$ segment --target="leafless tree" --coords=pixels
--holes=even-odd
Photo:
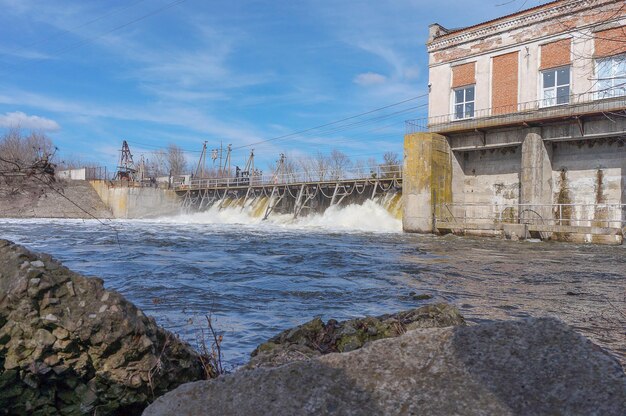
[[[167,166],[169,172],[173,176],[178,176],[183,174],[187,169],[187,161],[184,154],[183,150],[175,144],[169,144],[166,152],[166,156]]]
[[[167,163],[167,156],[165,150],[156,150],[158,151],[151,152],[148,157],[146,162],[148,175],[150,177],[158,177],[167,176],[169,173],[169,169]]]
[[[334,148],[329,155],[329,161],[331,177],[334,179],[341,179],[346,172],[350,167],[352,163],[349,157],[344,153]]]
[[[318,177],[318,180],[322,181],[326,180],[328,175],[329,175],[330,161],[328,157],[322,153],[318,152],[315,157],[313,161],[314,161],[314,165],[315,171]]]
[[[55,154],[56,149],[53,143],[47,136],[37,133],[32,133],[27,136],[23,135],[20,129],[10,129],[0,140],[0,157],[3,159],[0,162],[0,169],[10,169],[20,167],[23,169],[28,167],[45,157],[51,162]]]
[[[383,156],[383,162],[380,166],[381,176],[384,178],[391,178],[399,176],[401,170],[399,166],[401,163],[397,153],[393,152],[386,152]]]
[[[19,129],[12,129],[0,138],[0,178],[7,185],[11,185],[14,191],[23,186],[25,180],[29,180],[46,184],[54,181],[54,176],[55,166],[53,162],[55,156],[56,150],[51,140],[43,134],[33,133],[27,136],[23,135]]]
[[[367,161],[367,165],[369,169],[371,178],[372,177],[376,177],[378,173],[377,174],[378,168],[378,161],[373,157],[369,157]]]

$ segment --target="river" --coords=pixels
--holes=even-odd
[[[316,317],[340,319],[387,313],[442,301],[455,303],[469,322],[537,316],[558,317],[608,350],[626,366],[626,252],[625,246],[599,246],[556,243],[402,234],[400,221],[373,202],[360,206],[347,207],[294,222],[285,217],[263,222],[231,210],[151,220],[117,221],[0,219],[0,235],[37,251],[50,253],[73,270],[103,279],[107,288],[119,291],[162,324],[196,346],[205,315],[211,314],[216,328],[224,335],[223,350],[226,363],[233,368],[246,362],[251,351],[259,344],[278,332]],[[415,300],[413,294],[430,294],[431,300]]]

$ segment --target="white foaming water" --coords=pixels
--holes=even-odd
[[[251,204],[244,207],[232,205],[221,209],[214,206],[205,211],[195,213],[155,219],[149,222],[181,224],[238,224],[250,226],[275,227],[289,229],[344,231],[390,233],[402,232],[402,222],[391,213],[382,205],[372,200],[368,200],[362,205],[333,206],[321,214],[312,214],[294,219],[292,214],[282,214],[272,213],[264,222],[260,213],[259,204]]]

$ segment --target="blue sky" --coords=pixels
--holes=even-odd
[[[426,113],[428,75],[425,45],[429,24],[436,22],[446,27],[464,27],[546,2],[517,0],[419,1],[285,0],[213,0],[97,0],[70,1],[0,0],[0,130],[16,125],[48,134],[59,148],[61,159],[75,158],[112,167],[116,162],[122,139],[128,139],[135,159],[171,142],[187,150],[190,163],[197,157],[205,139],[211,147],[233,143],[233,163],[243,165],[251,144],[403,101],[407,102],[342,123],[254,146],[258,165],[274,161],[282,151],[292,158],[336,148],[356,159],[380,158],[385,151],[402,152],[404,120],[423,117]]]

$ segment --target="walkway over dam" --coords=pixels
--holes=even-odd
[[[211,207],[224,208],[231,206],[253,207],[255,215],[267,219],[272,213],[291,214],[295,218],[313,213],[320,213],[331,207],[343,204],[361,204],[369,199],[382,198],[394,198],[394,203],[399,204],[402,188],[402,165],[386,165],[367,170],[363,169],[324,174],[305,172],[284,173],[267,176],[250,176],[245,173],[235,177],[217,178],[196,178],[174,184],[174,190],[181,199],[184,210],[202,211]]]

